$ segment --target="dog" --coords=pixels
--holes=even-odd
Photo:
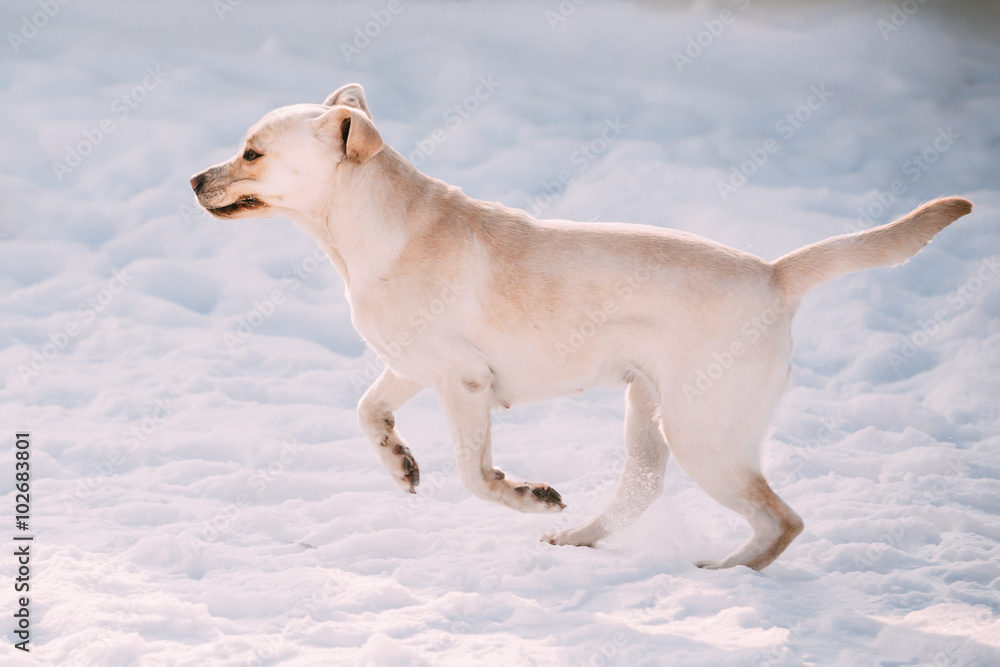
[[[396,426],[393,412],[426,386],[434,389],[447,419],[462,483],[474,496],[524,512],[558,512],[566,507],[551,485],[518,479],[494,465],[490,435],[491,411],[526,402],[580,393],[597,385],[625,386],[625,464],[619,486],[607,509],[585,524],[541,538],[554,545],[590,546],[636,520],[661,492],[669,453],[714,500],[746,517],[754,532],[746,543],[721,560],[696,561],[698,567],[717,569],[741,565],[758,570],[773,562],[803,529],[803,520],[776,495],[760,472],[759,451],[771,414],[790,379],[791,321],[802,297],[814,287],[847,273],[905,262],[947,225],[973,210],[964,198],[938,198],[890,224],[819,241],[771,262],[698,236],[651,226],[532,219],[526,212],[468,197],[459,189],[422,173],[381,139],[360,84],[346,84],[321,104],[298,104],[273,110],[252,127],[235,157],[196,174],[189,180],[200,205],[218,219],[285,216],[321,246],[344,281],[354,327],[385,363],[386,368],[358,402],[359,425],[399,487],[414,494],[419,482],[419,466]]]

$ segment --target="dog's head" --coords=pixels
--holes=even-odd
[[[300,104],[277,109],[269,113],[249,130],[240,151],[228,161],[211,167],[193,176],[190,181],[199,202],[213,216],[220,218],[268,217],[290,213],[308,213],[319,209],[329,195],[338,171],[362,164],[382,150],[383,142],[372,121],[362,86],[349,83],[331,94],[323,104]]]

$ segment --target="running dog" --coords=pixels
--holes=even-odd
[[[965,198],[943,198],[926,204],[893,223],[811,244],[771,262],[694,235],[651,226],[536,220],[523,211],[469,198],[458,188],[425,175],[381,140],[360,85],[350,83],[331,94],[323,104],[298,104],[273,110],[252,127],[236,156],[193,176],[190,181],[200,204],[213,216],[225,219],[286,216],[324,250],[344,281],[354,326],[387,366],[359,402],[359,424],[397,484],[412,494],[419,483],[419,466],[395,424],[393,412],[424,387],[433,388],[447,417],[462,482],[473,495],[524,512],[558,512],[566,506],[551,485],[520,480],[495,466],[490,439],[491,410],[581,392],[599,385],[625,385],[627,458],[617,494],[601,514],[580,526],[542,537],[553,545],[591,545],[635,520],[660,495],[669,452],[713,499],[746,517],[754,532],[748,542],[720,561],[697,561],[698,567],[723,568],[742,565],[759,570],[773,561],[803,529],[802,519],[774,493],[760,472],[759,450],[772,410],[788,384],[792,351],[791,320],[803,296],[816,286],[847,273],[905,262],[945,227],[973,209]]]

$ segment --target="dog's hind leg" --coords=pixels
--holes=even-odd
[[[746,475],[739,475],[742,479],[738,492],[712,493],[715,499],[744,516],[752,526],[754,534],[744,545],[720,561],[700,560],[693,563],[699,567],[709,569],[720,569],[743,565],[755,570],[760,570],[775,560],[804,528],[800,517],[774,493],[764,478],[757,471],[746,471]],[[732,482],[737,483],[735,474]]]
[[[626,388],[625,439],[626,461],[620,484],[612,501],[602,513],[583,525],[551,535],[544,536],[542,540],[557,545],[593,546],[602,538],[629,525],[645,511],[661,494],[669,450],[662,433],[657,397],[652,386],[644,379],[633,379]]]
[[[423,387],[419,384],[398,375],[387,367],[361,398],[358,407],[359,424],[362,430],[372,443],[384,464],[398,485],[405,491],[414,493],[419,481],[419,468],[411,452],[395,428],[394,411],[419,392]]]
[[[758,571],[774,561],[803,529],[803,523],[799,516],[774,493],[760,472],[759,449],[772,409],[784,385],[784,376],[777,372],[770,374],[761,373],[753,391],[744,390],[752,384],[734,382],[728,387],[736,391],[727,391],[727,381],[717,381],[718,394],[715,387],[691,402],[662,405],[665,416],[672,409],[673,416],[664,418],[664,429],[677,463],[716,501],[746,518],[753,529],[753,535],[743,546],[719,561],[701,560],[695,563],[699,568],[718,569],[743,565]],[[737,376],[741,372],[733,367],[729,372]]]

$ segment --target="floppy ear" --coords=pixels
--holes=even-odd
[[[358,164],[362,164],[383,149],[383,140],[369,117],[358,109],[339,105],[333,107],[315,120],[315,128],[316,136],[344,154],[347,160]]]
[[[324,102],[325,106],[345,105],[363,111],[371,120],[373,117],[367,105],[363,87],[355,82],[341,87],[329,95]]]

